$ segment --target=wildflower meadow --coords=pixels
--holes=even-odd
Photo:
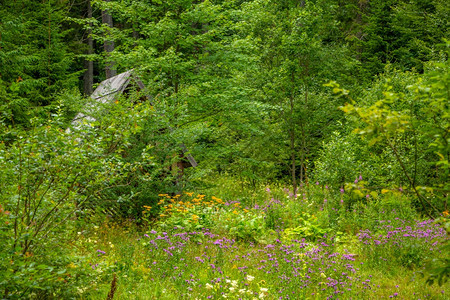
[[[313,184],[302,188],[297,195],[285,187],[262,187],[260,192],[249,202],[189,192],[173,195],[161,194],[156,207],[142,206],[145,222],[138,226],[131,220],[118,221],[108,216],[98,225],[80,228],[73,241],[67,245],[72,260],[57,277],[61,285],[73,285],[81,299],[100,299],[111,293],[118,299],[388,299],[448,299],[448,283],[430,285],[427,280],[432,272],[430,263],[448,260],[448,252],[444,249],[449,239],[445,226],[437,221],[420,218],[408,203],[409,197],[400,191],[388,193],[376,199],[363,198],[353,209],[346,203],[353,200],[347,191],[333,190],[327,186]]]

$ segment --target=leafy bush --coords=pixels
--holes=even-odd
[[[360,160],[361,155],[356,155],[361,149],[358,144],[354,135],[342,135],[336,131],[332,135],[326,142],[323,142],[322,149],[319,156],[315,162],[314,177],[318,182],[325,182],[336,188],[342,187],[347,182],[351,182],[360,175],[364,168]]]
[[[20,298],[27,294],[43,290],[49,295],[70,290],[69,283],[58,290],[59,282],[62,275],[66,274],[66,259],[61,246],[69,241],[75,229],[76,214],[81,217],[86,208],[95,203],[101,203],[102,195],[111,188],[128,184],[126,175],[136,167],[123,162],[122,153],[127,146],[127,139],[135,129],[127,122],[139,123],[140,118],[131,113],[123,113],[128,107],[122,107],[122,111],[117,109],[116,113],[102,119],[102,125],[108,129],[102,130],[95,127],[99,122],[88,124],[77,130],[65,131],[62,128],[65,122],[60,108],[58,114],[48,120],[31,119],[31,130],[14,132],[16,139],[8,145],[0,142],[0,196],[3,212],[8,211],[7,220],[1,225],[2,246],[0,250],[1,261],[0,270],[2,277],[0,281],[0,289],[6,298]]]
[[[289,241],[292,239],[296,239],[299,240],[304,239],[310,241],[315,241],[322,238],[331,231],[331,228],[324,228],[320,223],[317,217],[308,213],[303,212],[299,220],[300,225],[294,228],[286,228],[283,232],[283,236],[284,240]]]

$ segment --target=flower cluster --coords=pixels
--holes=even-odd
[[[396,261],[401,264],[408,266],[422,263],[424,258],[433,252],[438,250],[443,241],[447,239],[447,234],[445,229],[432,220],[422,221],[411,221],[401,220],[397,218],[396,223],[404,224],[400,226],[394,224],[389,220],[379,220],[379,225],[375,228],[371,230],[368,229],[359,231],[358,236],[359,240],[364,248],[368,248],[371,254],[368,258],[372,261],[378,263],[382,262],[389,263]]]
[[[184,195],[179,194],[172,196],[165,194],[159,194],[160,197],[162,197],[158,203],[161,208],[161,212],[160,217],[167,217],[173,214],[180,213],[187,213],[196,209],[210,208],[214,208],[218,209],[224,202],[223,200],[216,197],[212,196],[210,200],[205,199],[205,195],[199,194],[193,198],[194,193],[184,192]]]
[[[149,268],[154,269],[154,276],[170,276],[177,280],[189,280],[188,286],[191,293],[195,290],[206,298],[227,297],[238,299],[240,294],[249,296],[261,299],[267,296],[283,299],[296,299],[311,293],[317,293],[325,297],[339,297],[344,294],[352,295],[356,293],[355,288],[359,290],[369,290],[375,288],[368,278],[362,278],[358,273],[359,269],[355,262],[354,254],[334,252],[331,246],[324,243],[317,245],[308,243],[304,240],[294,240],[289,244],[284,244],[280,241],[266,245],[251,244],[247,250],[241,249],[235,240],[219,236],[205,229],[204,231],[176,233],[174,234],[151,232],[143,237],[143,243],[148,248]],[[184,278],[192,270],[208,270],[204,273],[197,274],[198,278]],[[204,282],[206,274],[210,274],[208,280]],[[265,278],[259,281],[255,278]]]

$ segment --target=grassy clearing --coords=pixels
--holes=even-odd
[[[448,256],[439,249],[448,240],[446,231],[433,221],[419,219],[405,195],[387,195],[378,199],[363,199],[355,201],[349,194],[330,191],[325,187],[315,186],[296,197],[281,187],[274,190],[267,188],[257,198],[246,202],[191,193],[176,196],[162,195],[158,208],[147,206],[143,208],[150,225],[139,227],[132,224],[120,224],[108,219],[99,226],[92,226],[79,232],[72,246],[73,252],[81,259],[72,266],[87,278],[79,291],[81,299],[104,299],[110,291],[113,275],[117,275],[117,288],[114,298],[121,299],[335,299],[384,299],[397,297],[401,299],[448,299],[448,285],[427,285],[422,275],[426,260]]]

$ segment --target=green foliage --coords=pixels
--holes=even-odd
[[[61,90],[77,87],[78,73],[73,69],[74,57],[72,50],[66,42],[66,39],[70,33],[62,24],[67,12],[65,2],[49,0],[45,2],[31,0],[33,1],[17,1],[13,3],[5,3],[0,9],[1,18],[0,25],[0,32],[2,32],[0,39],[0,94],[3,100],[0,107],[2,114],[1,118],[5,120],[8,124],[25,126],[29,124],[28,120],[36,116],[42,117],[55,110],[57,103],[56,97]]]
[[[318,157],[315,161],[314,177],[318,182],[326,183],[335,188],[343,187],[346,182],[352,181],[360,175],[364,169],[364,175],[367,176],[368,171],[364,163],[361,158],[365,158],[360,151],[365,151],[358,143],[354,135],[342,135],[337,131],[332,133],[328,140],[323,142],[322,148]]]
[[[88,295],[85,286],[94,286],[93,297],[102,298],[103,283],[122,271],[130,283],[148,284],[149,274],[158,275],[159,286],[149,288],[155,297],[176,297],[179,290],[185,288],[182,275],[172,278],[173,267],[183,268],[181,251],[174,253],[173,263],[165,260],[160,273],[147,267],[153,263],[139,242],[120,246],[117,256],[145,256],[139,270],[132,260],[116,262],[112,254],[97,252],[96,243],[86,238],[88,222],[101,222],[105,213],[114,219],[127,218],[145,225],[156,225],[165,232],[213,230],[251,247],[305,239],[311,247],[329,243],[333,249],[354,251],[373,266],[387,266],[378,256],[389,257],[397,267],[416,269],[428,258],[426,244],[406,242],[403,248],[367,244],[363,247],[355,236],[361,230],[375,230],[374,235],[384,233],[379,221],[381,215],[402,227],[398,220],[418,219],[415,209],[434,218],[448,213],[449,169],[449,83],[448,40],[439,45],[448,34],[448,6],[444,0],[384,1],[345,1],[195,0],[163,1],[126,0],[58,1],[18,0],[0,7],[0,240],[0,292],[3,298],[69,298],[77,294]],[[132,87],[110,104],[80,98],[78,78],[84,69],[82,59],[94,60],[96,81],[104,78],[101,69],[112,60],[117,71],[133,69],[147,87],[139,92]],[[448,274],[448,261],[433,253],[429,279],[443,284]],[[180,177],[181,143],[198,160],[199,167],[186,169]],[[224,250],[208,253],[233,276],[243,276],[225,260]],[[333,82],[328,84],[339,97],[332,97],[322,83],[335,80],[353,91],[352,95]],[[113,28],[97,20],[102,10],[113,16]],[[76,124],[69,123],[78,112],[91,116]],[[116,50],[105,54],[103,44],[114,40]],[[190,190],[201,190],[218,198],[184,193]],[[93,18],[85,18],[88,3],[93,5]],[[225,288],[214,285],[210,293],[221,295]],[[246,281],[226,285],[226,295],[233,296],[229,290]],[[200,280],[204,285],[214,271],[209,270]],[[121,297],[147,297],[147,293],[129,295],[119,293]],[[313,288],[311,297],[322,298],[322,292]],[[70,251],[93,255],[87,263],[83,255],[75,255]],[[321,283],[323,275],[310,278],[313,283]],[[191,245],[193,253],[201,253],[203,248]],[[295,292],[301,287],[289,284],[287,290]],[[167,254],[156,251],[158,260],[164,260]],[[196,243],[204,242],[206,237],[195,236]],[[285,259],[280,269],[289,268]],[[94,44],[83,44],[92,37]],[[326,275],[339,276],[336,270]],[[152,104],[140,100],[149,97]],[[204,298],[208,291],[197,294]]]
[[[317,217],[308,213],[303,212],[297,221],[300,225],[294,228],[286,228],[283,232],[283,238],[288,241],[292,239],[304,239],[310,241],[315,241],[324,237],[326,234],[330,232],[330,228],[324,228],[319,222]]]
[[[443,258],[434,258],[428,260],[424,274],[427,278],[426,282],[430,285],[432,285],[436,282],[441,286],[447,283],[449,278],[450,272],[450,260],[447,256]],[[444,245],[440,247],[440,250],[447,254],[450,249],[449,245],[447,241]]]
[[[129,145],[127,141],[131,133],[138,131],[131,124],[138,124],[142,118],[135,110],[127,114],[122,113],[130,107],[113,110],[111,116],[70,131],[65,131],[61,128],[65,122],[61,115],[62,103],[57,114],[49,120],[32,119],[29,131],[15,131],[16,140],[8,145],[3,142],[0,145],[1,164],[0,169],[0,197],[3,209],[9,211],[7,224],[2,226],[2,235],[4,241],[1,253],[2,257],[2,274],[6,274],[1,283],[1,291],[6,297],[20,298],[23,293],[41,290],[52,293],[58,293],[50,282],[64,273],[65,256],[59,253],[60,246],[69,240],[74,229],[75,217],[82,215],[83,209],[95,204],[101,204],[106,191],[122,185],[130,184],[128,174],[136,170],[138,166],[123,161],[122,154]],[[36,281],[26,279],[38,270],[43,270],[42,278],[36,276]],[[140,110],[140,114],[145,114],[145,110]],[[96,123],[100,128],[93,127]],[[3,123],[3,129],[8,129]]]
[[[229,234],[233,237],[239,240],[240,239],[247,241],[257,241],[262,240],[265,234],[266,229],[265,225],[264,216],[258,214],[254,215],[250,213],[251,214],[240,215],[236,216],[229,215],[230,222],[228,222],[227,226],[229,229]]]
[[[425,205],[432,208],[435,212],[440,211],[431,202],[427,200],[419,193],[417,180],[418,156],[421,151],[428,152],[431,147],[439,158],[428,156],[430,163],[438,168],[438,178],[448,177],[448,150],[446,138],[448,134],[448,96],[445,96],[448,91],[448,62],[439,63],[438,71],[426,73],[425,78],[429,78],[427,83],[423,83],[423,78],[415,77],[415,83],[408,87],[411,93],[407,94],[394,92],[392,85],[386,85],[381,99],[369,106],[356,106],[354,101],[343,106],[342,110],[355,119],[353,120],[363,125],[354,131],[368,140],[369,147],[376,144],[384,145],[389,148],[401,168],[404,177],[426,210]],[[445,187],[446,183],[437,181],[424,179],[423,183],[433,186],[444,193],[449,187]],[[414,150],[414,157],[410,157],[412,161],[410,162],[403,149],[409,143]],[[336,84],[332,84],[336,93],[347,94],[347,92],[341,89]],[[404,104],[409,103],[409,108]]]
[[[381,73],[385,64],[391,62],[402,70],[416,70],[420,72],[424,71],[424,62],[436,59],[437,45],[448,36],[448,19],[442,16],[448,14],[448,7],[441,0],[419,1],[395,1],[368,1],[360,10],[361,19],[361,59],[364,63],[364,67],[370,74],[375,75]]]

